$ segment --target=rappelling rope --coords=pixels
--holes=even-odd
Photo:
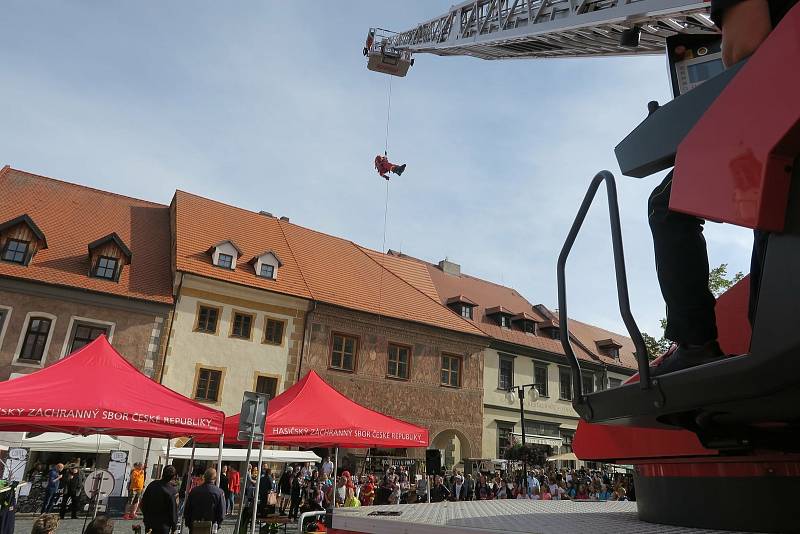
[[[389,184],[390,180],[386,180],[385,207],[382,245],[380,250],[381,254],[379,282],[378,317],[380,322],[382,307],[382,281],[384,268],[383,261],[386,248],[386,239],[388,216],[389,192]],[[386,127],[384,156],[388,156],[388,148],[391,105],[391,76],[388,77],[387,102]]]
[[[388,76],[388,100],[386,122],[385,147],[384,155],[388,157],[388,151],[389,129],[390,123],[391,101],[391,76]]]

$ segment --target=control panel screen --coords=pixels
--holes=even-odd
[[[693,84],[697,84],[706,80],[722,72],[724,69],[721,59],[713,59],[713,60],[701,63],[687,65],[688,81]]]

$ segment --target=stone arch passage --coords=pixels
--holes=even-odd
[[[471,447],[468,438],[460,431],[453,429],[448,429],[440,432],[432,439],[430,448],[443,450],[442,462],[446,469],[452,469],[452,467],[460,462],[465,458],[471,458]]]

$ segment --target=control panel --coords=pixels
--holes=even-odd
[[[724,69],[721,50],[721,35],[704,35],[678,34],[667,39],[667,53],[673,96],[677,97],[693,89],[707,80],[721,73]]]

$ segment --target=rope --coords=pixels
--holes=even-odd
[[[378,312],[378,321],[380,322],[382,311],[382,281],[384,269],[384,264],[383,266],[384,259],[386,238],[389,194],[389,180],[386,180],[386,189],[385,202],[384,221],[383,238],[382,245],[380,250],[381,254],[380,268],[379,287]]]
[[[385,146],[384,156],[388,156],[388,151],[389,129],[390,123],[391,101],[391,76],[387,76],[388,80],[388,101],[386,123]]]
[[[380,251],[381,253],[379,284],[378,313],[378,321],[380,322],[382,314],[382,282],[384,267],[384,256],[386,248],[386,239],[388,215],[389,193],[389,184],[390,180],[386,179],[386,184],[384,222],[382,244]],[[392,76],[387,76],[388,80],[387,95],[387,109],[386,122],[385,145],[384,156],[388,156],[388,147],[390,126],[391,108],[391,96],[392,84],[391,86]]]

